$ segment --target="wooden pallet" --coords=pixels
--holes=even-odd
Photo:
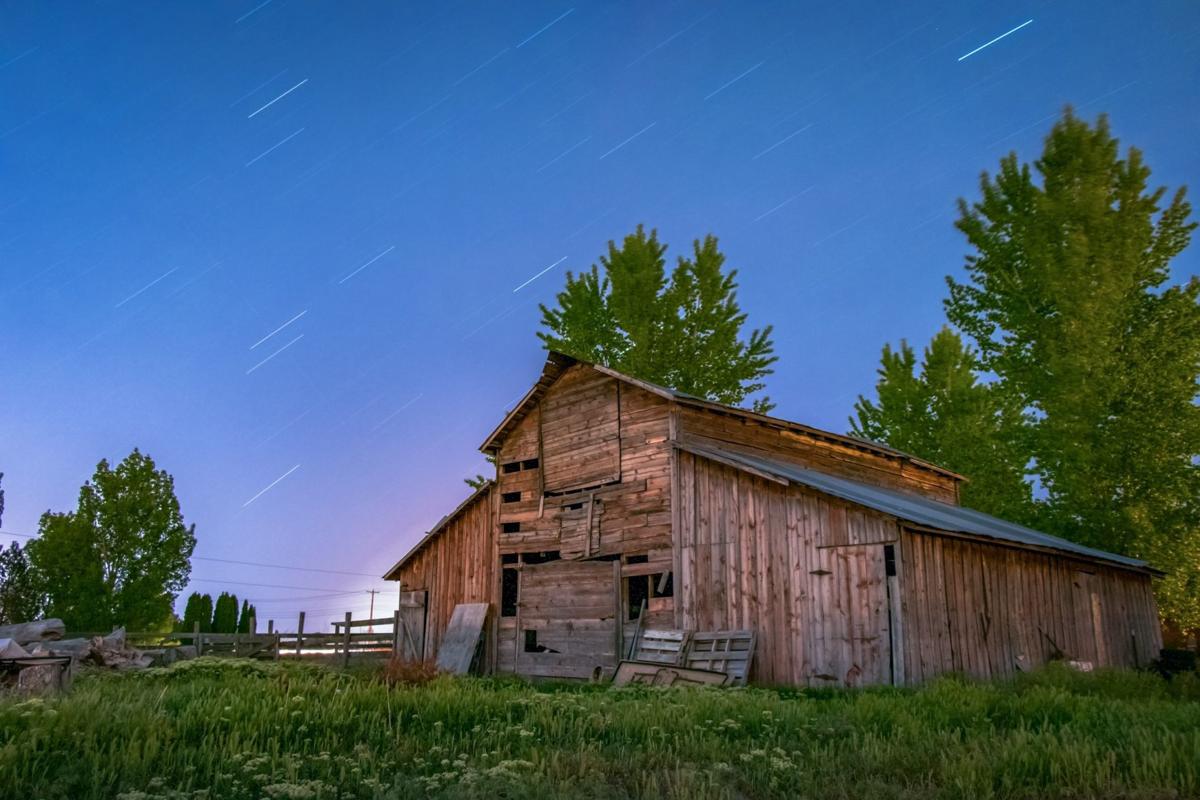
[[[632,661],[651,662],[677,665],[683,663],[683,656],[689,641],[689,632],[682,630],[664,630],[648,629],[640,632],[636,641]]]
[[[751,630],[734,630],[732,631],[693,632],[684,654],[683,665],[689,668],[722,672],[730,676],[729,686],[745,685],[749,674],[756,640],[755,632]]]

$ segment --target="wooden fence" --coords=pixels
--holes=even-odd
[[[416,630],[401,617],[401,610],[396,610],[392,617],[355,620],[347,611],[344,620],[333,623],[333,632],[305,631],[305,612],[300,612],[295,632],[276,631],[274,620],[268,620],[266,633],[219,633],[201,632],[197,623],[192,631],[164,632],[128,632],[125,639],[132,645],[144,648],[160,648],[184,645],[194,646],[197,655],[214,655],[268,659],[278,659],[282,655],[300,656],[305,653],[330,653],[340,657],[343,666],[348,665],[351,654],[384,656],[420,653],[424,630]],[[107,634],[91,632],[72,632],[66,638],[102,636]],[[256,623],[251,619],[251,630],[256,629]],[[374,631],[376,627],[386,628],[386,631]]]

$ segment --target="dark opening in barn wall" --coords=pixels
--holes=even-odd
[[[519,571],[514,568],[503,568],[502,573],[501,600],[501,617],[516,617],[517,607],[519,599]]]

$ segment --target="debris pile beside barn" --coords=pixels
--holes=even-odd
[[[50,618],[0,627],[0,689],[23,694],[41,694],[64,690],[69,687],[73,673],[79,668],[86,667],[120,670],[139,669],[170,664],[177,660],[194,657],[196,648],[184,646],[143,649],[132,647],[128,642],[124,628],[117,628],[108,635],[64,639],[65,629],[62,620]]]

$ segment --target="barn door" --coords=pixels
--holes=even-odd
[[[826,685],[854,686],[888,684],[895,680],[892,652],[892,607],[889,601],[889,552],[886,545],[871,544],[818,548],[819,568],[812,573],[819,581],[816,585],[820,618],[816,626],[812,658],[813,676]]]
[[[590,678],[598,666],[604,674],[611,674],[617,663],[617,641],[620,601],[619,583],[612,562],[560,560],[537,565],[525,564],[521,567],[515,631],[515,661],[517,674],[542,677]]]
[[[427,596],[426,590],[402,591],[399,599],[400,622],[396,645],[397,656],[404,660],[412,661],[423,660],[425,656],[426,606]]]
[[[1109,663],[1104,632],[1102,599],[1100,595],[1098,582],[1094,573],[1083,570],[1075,570],[1073,577],[1075,629],[1077,633],[1079,643],[1078,652],[1074,654],[1077,660],[1090,662],[1096,667],[1105,666]]]

